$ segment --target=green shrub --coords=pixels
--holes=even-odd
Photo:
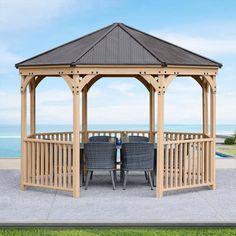
[[[233,137],[229,137],[224,140],[224,144],[228,145],[232,145],[235,144],[235,138]]]

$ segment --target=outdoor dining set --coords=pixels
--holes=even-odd
[[[142,136],[129,136],[122,142],[117,139],[119,138],[108,136],[93,136],[89,138],[88,143],[85,143],[82,147],[81,170],[81,186],[85,185],[85,190],[89,189],[88,188],[89,181],[92,180],[94,171],[109,171],[111,178],[113,189],[114,191],[116,189],[117,179],[117,172],[120,171],[120,182],[123,186],[123,188],[125,191],[128,177],[128,173],[132,171],[136,171],[143,172],[146,180],[150,185],[150,186],[153,191],[153,185],[155,172],[154,153],[154,144],[149,142],[149,138]],[[116,153],[119,152],[119,155]]]

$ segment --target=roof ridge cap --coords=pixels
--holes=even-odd
[[[116,23],[112,23],[114,24],[110,25],[111,28],[103,34],[94,42],[89,47],[88,46],[86,50],[84,50],[84,52],[79,55],[71,64],[73,66],[75,65],[78,60],[79,60],[95,46],[104,38],[115,28],[120,24]]]
[[[127,27],[131,29],[135,30],[135,29],[125,25],[126,24],[120,23],[119,26],[128,34],[145,49],[157,60],[163,65],[161,66],[166,66],[166,63],[154,54],[153,54],[151,50],[141,42],[128,32],[124,27]]]
[[[63,44],[48,50],[36,55],[25,60],[21,61],[14,65],[17,69],[20,63],[21,64],[28,61],[36,58],[43,55],[53,51],[64,46],[77,41],[85,37],[89,36],[98,32],[107,28],[111,27],[114,23],[112,24],[107,26],[100,29],[94,31],[90,33],[84,35],[80,37],[75,39]]]
[[[217,64],[221,67],[223,66],[222,64],[218,62],[204,56],[194,52],[190,50],[186,49],[182,47],[167,41],[155,36],[142,31],[129,26],[122,23],[124,26],[136,31],[144,34],[153,38],[161,41],[172,46],[176,47],[185,51],[193,54],[202,58],[210,61]]]

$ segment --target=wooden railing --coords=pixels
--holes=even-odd
[[[174,190],[179,189],[196,187],[210,185],[212,184],[212,162],[215,157],[213,152],[212,154],[213,139],[209,138],[195,138],[193,139],[186,139],[166,141],[164,143],[164,174],[163,179],[164,191]]]
[[[50,140],[40,139],[28,138],[24,140],[25,158],[24,185],[28,186],[43,187],[62,190],[68,191],[72,191],[73,162],[72,147],[73,143],[69,141],[64,141]]]
[[[115,137],[120,138],[122,132],[126,132],[128,134],[126,135],[133,136],[133,135],[149,137],[149,131],[88,131],[88,138],[92,136],[101,136],[106,135]]]
[[[165,141],[172,140],[172,141],[175,140],[181,140],[192,139],[196,139],[203,138],[203,134],[201,133],[193,133],[177,132],[164,132],[164,139]]]
[[[166,191],[196,187],[211,185],[213,184],[213,173],[214,169],[213,165],[215,156],[213,152],[213,139],[208,136],[201,133],[165,132],[164,135],[164,154],[163,159],[164,163],[163,168],[163,189]],[[25,185],[32,186],[44,187],[63,190],[72,191],[73,187],[73,132],[51,132],[49,133],[39,133],[29,136],[24,142],[24,146],[26,155],[25,162],[26,169],[25,174]],[[136,135],[149,137],[150,133],[149,131],[87,131],[87,138],[94,136],[108,135],[120,138],[122,132],[126,132],[129,135]],[[157,134],[155,131],[153,135],[156,141]],[[83,132],[80,132],[82,141]]]
[[[37,139],[56,140],[67,141],[72,141],[73,139],[73,132],[48,132],[46,133],[37,133],[34,135],[32,136]]]
[[[68,141],[72,141],[73,139],[73,132],[48,132],[44,133],[37,133],[33,135],[29,135],[28,138],[44,139],[49,140],[55,140]],[[101,136],[105,135],[112,136],[119,138],[120,138],[122,132],[126,132],[129,135],[133,135],[144,136],[149,137],[149,131],[87,131],[87,134],[88,138],[92,136]],[[80,135],[81,140],[82,140],[83,130],[82,132],[81,130]]]

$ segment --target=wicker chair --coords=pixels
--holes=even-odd
[[[93,171],[100,170],[108,170],[110,173],[112,181],[113,189],[114,191],[115,189],[115,184],[114,177],[116,169],[116,144],[101,142],[92,142],[84,144],[85,164],[87,172],[87,174],[85,186],[85,190],[87,190],[88,185],[92,175]]]
[[[129,136],[129,142],[132,143],[147,142],[149,142],[149,138],[144,136]]]
[[[133,170],[137,171],[137,170],[146,172],[152,191],[153,189],[153,184],[151,174],[152,170],[153,172],[154,154],[154,147],[153,143],[141,142],[139,143],[126,143],[122,144],[122,163],[121,168],[122,176],[124,176],[123,181],[123,188],[125,191],[127,182],[128,172]]]
[[[92,136],[89,138],[89,142],[109,142],[110,138],[112,137],[110,136]]]

